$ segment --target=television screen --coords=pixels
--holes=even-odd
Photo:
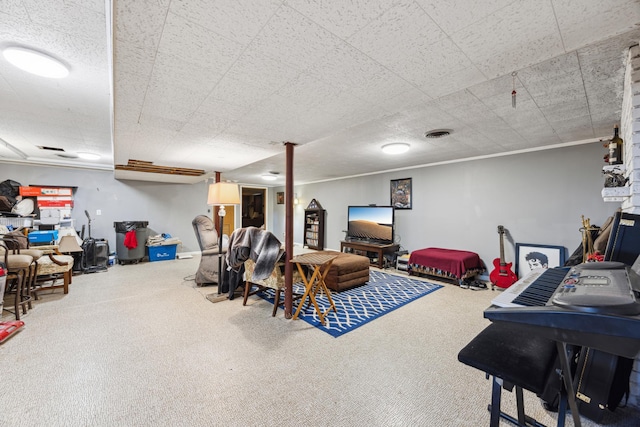
[[[348,206],[348,222],[347,237],[354,239],[359,239],[373,242],[386,243],[393,243],[394,239],[394,208],[391,206]]]

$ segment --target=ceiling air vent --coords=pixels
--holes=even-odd
[[[430,139],[441,138],[450,135],[453,131],[449,129],[434,129],[436,130],[432,130],[425,133],[425,137]]]
[[[64,152],[65,150],[61,148],[55,147],[41,146],[37,146],[39,149],[51,151]]]

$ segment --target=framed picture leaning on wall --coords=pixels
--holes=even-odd
[[[521,279],[529,274],[533,269],[540,268],[553,268],[563,266],[565,259],[565,248],[561,246],[542,245],[536,244],[520,243],[516,243],[516,273],[519,279]]]
[[[406,178],[404,179],[398,179],[390,181],[390,195],[391,205],[396,209],[412,209],[412,178]]]

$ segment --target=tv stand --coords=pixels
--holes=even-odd
[[[391,253],[395,254],[399,249],[399,244],[387,244],[371,243],[353,240],[349,240],[347,241],[341,241],[341,252],[345,252],[345,249],[350,249],[351,252],[356,251],[364,251],[371,261],[377,254],[377,262],[371,262],[371,264],[376,266],[382,270],[384,267],[384,253]],[[376,254],[373,256],[369,256],[370,252]]]

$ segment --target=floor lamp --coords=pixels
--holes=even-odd
[[[237,184],[225,182],[217,182],[209,186],[208,197],[208,205],[220,206],[218,213],[219,219],[219,237],[218,276],[218,295],[222,295],[223,269],[223,264],[222,260],[223,254],[223,233],[224,217],[226,214],[225,205],[236,205],[240,204],[239,190]]]

